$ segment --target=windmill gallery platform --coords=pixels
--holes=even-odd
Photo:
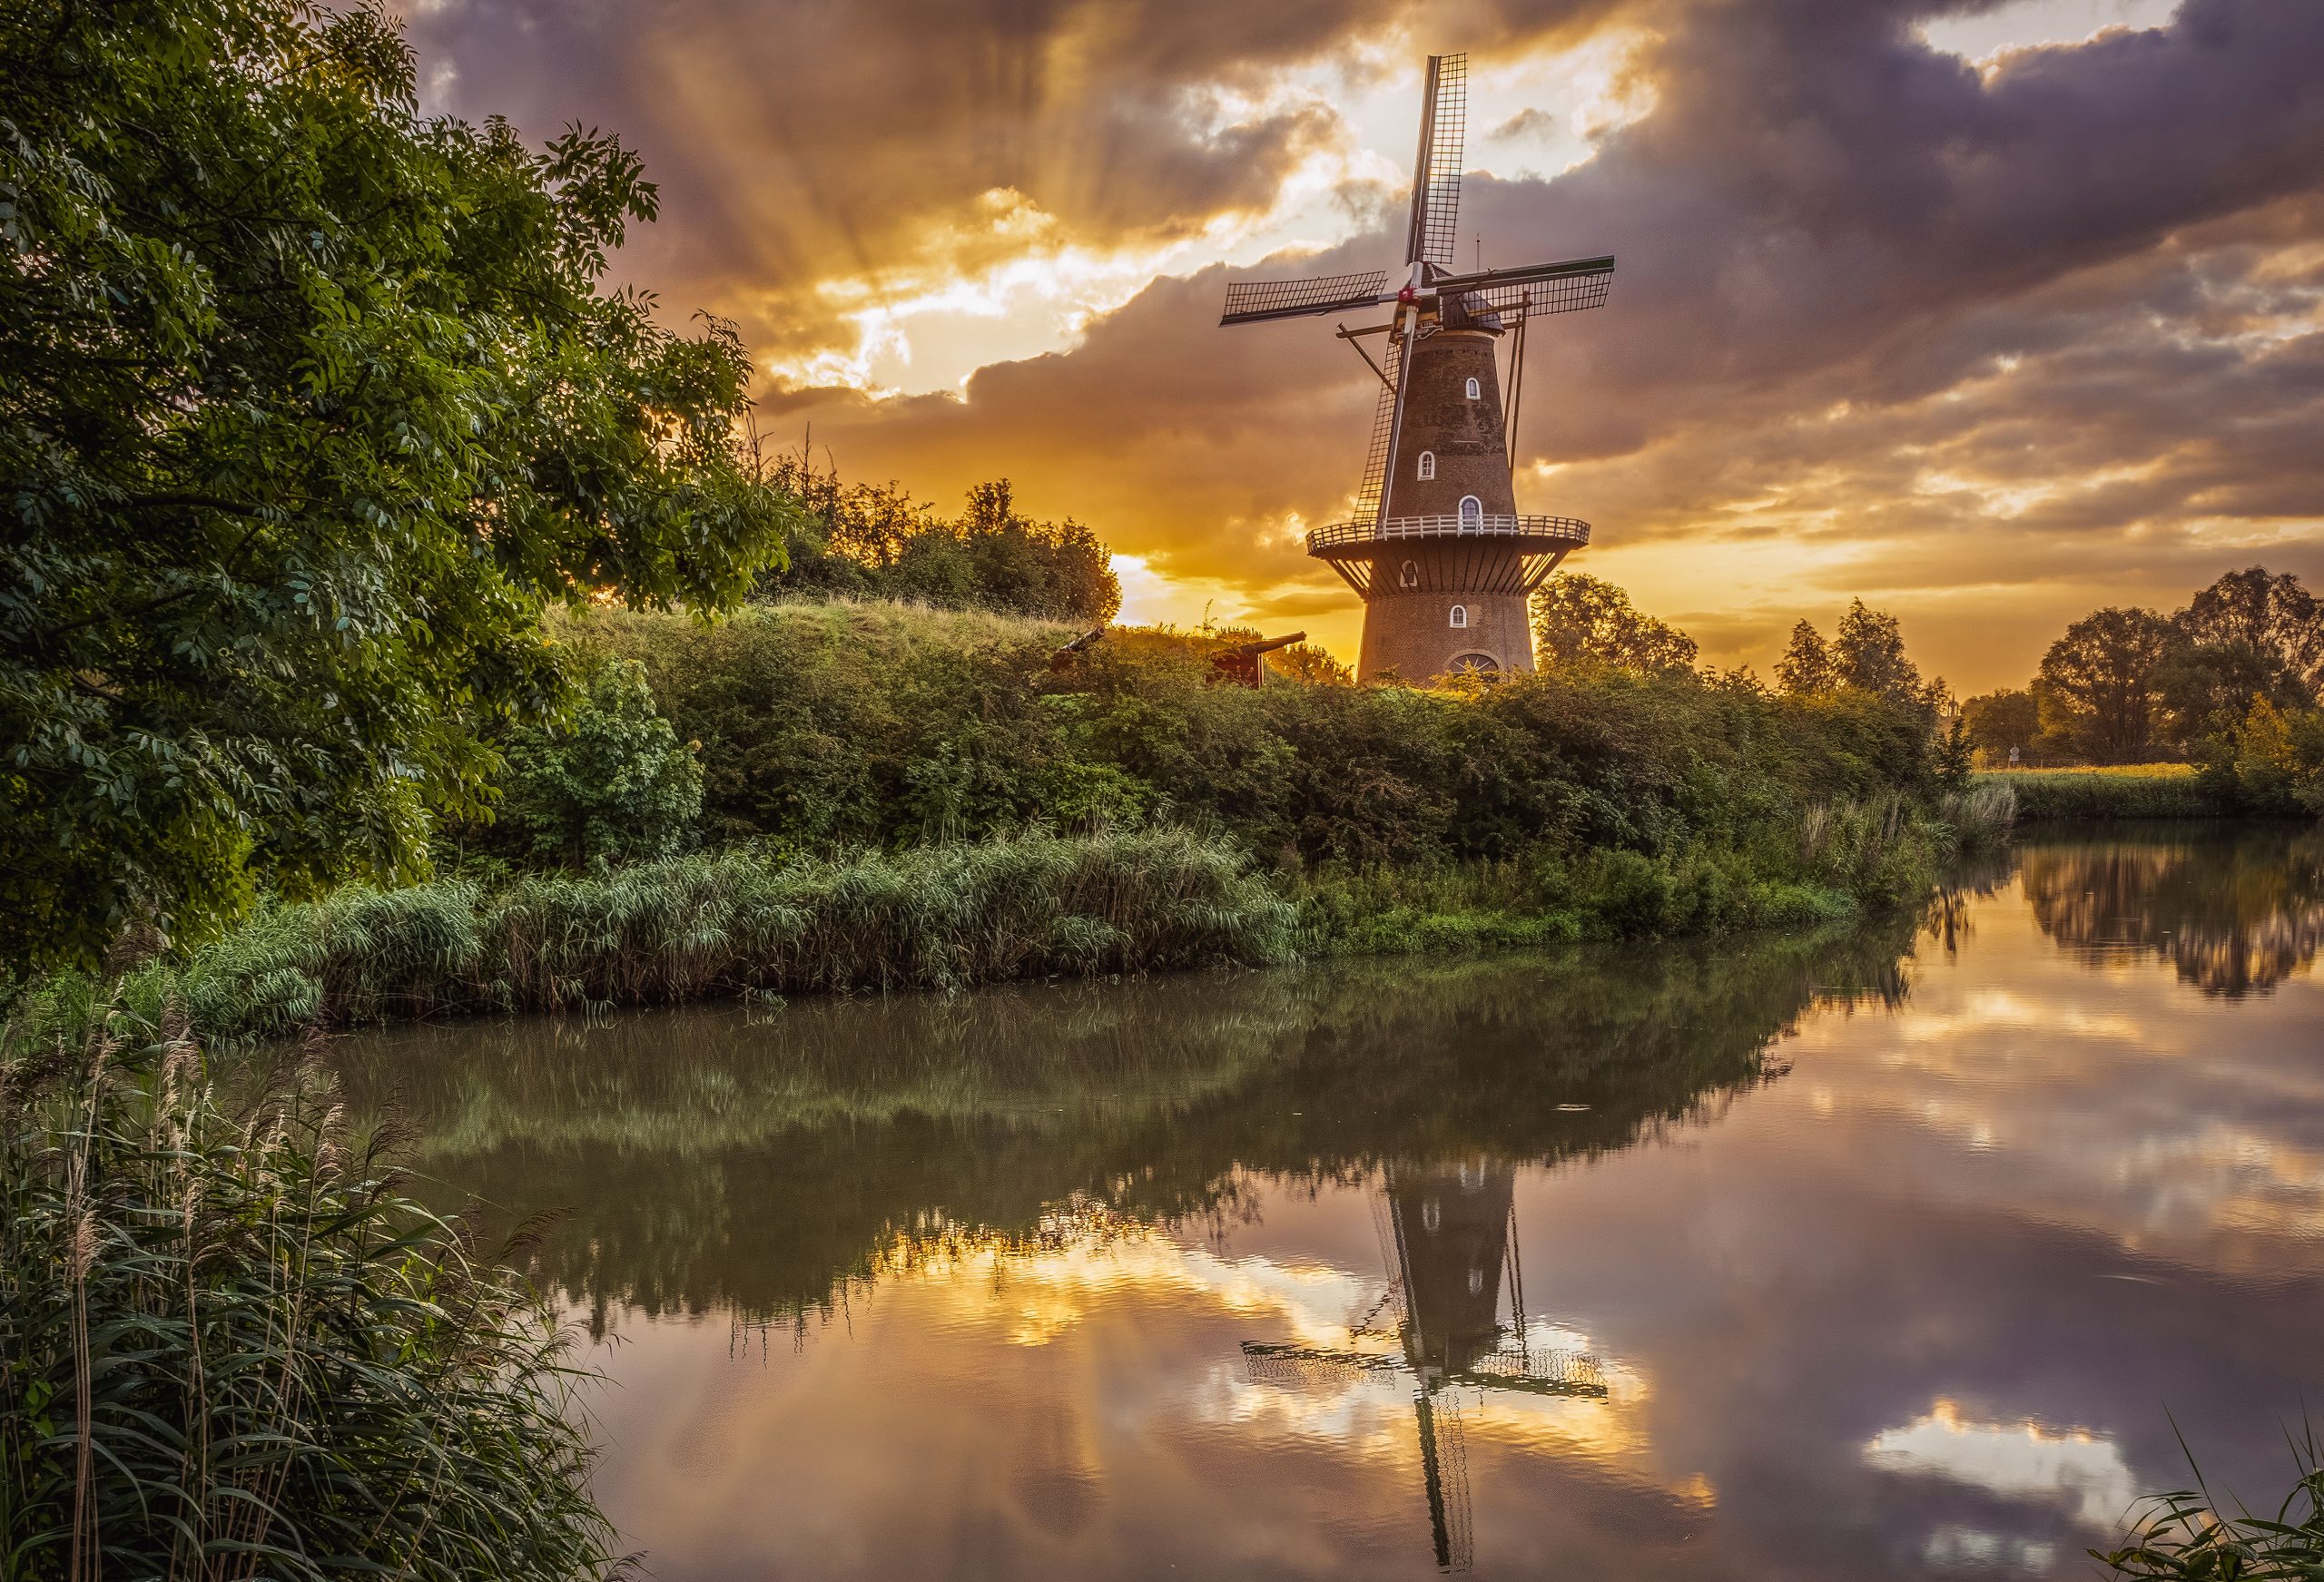
[[[1410,213],[1405,281],[1389,295],[1387,271],[1230,286],[1222,326],[1391,307],[1388,323],[1337,331],[1377,377],[1382,388],[1354,516],[1308,533],[1307,553],[1330,564],[1366,604],[1357,678],[1426,683],[1452,673],[1533,671],[1528,600],[1568,553],[1590,542],[1590,525],[1567,516],[1519,515],[1514,499],[1511,437],[1519,415],[1526,324],[1534,318],[1600,307],[1607,299],[1614,260],[1609,256],[1456,274],[1452,268],[1465,125],[1465,55],[1431,56]],[[1505,393],[1497,355],[1505,342],[1510,355]],[[1383,337],[1378,360],[1362,343]]]

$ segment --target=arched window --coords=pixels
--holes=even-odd
[[[1403,562],[1399,574],[1398,585],[1402,588],[1413,588],[1418,586],[1419,581],[1416,564],[1408,558]]]
[[[1467,398],[1473,400],[1481,398],[1481,381],[1475,378],[1470,378],[1466,380],[1465,392]]]
[[[1468,626],[1468,613],[1464,605],[1452,605],[1450,612],[1450,626],[1455,629],[1462,629]]]
[[[1436,475],[1436,462],[1433,451],[1424,450],[1419,455],[1417,467],[1417,477],[1422,480],[1433,480]]]
[[[1481,500],[1476,496],[1464,496],[1458,504],[1459,526],[1463,530],[1472,530],[1482,526],[1483,516]]]

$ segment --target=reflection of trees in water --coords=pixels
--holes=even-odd
[[[2152,952],[2206,993],[2230,998],[2268,989],[2311,963],[2324,939],[2324,836],[2293,830],[2265,830],[2133,843],[2100,840],[2030,844],[2020,855],[2020,880],[2040,929],[2070,951],[2094,961],[2131,952]]]
[[[818,1310],[849,1285],[939,1261],[1087,1243],[1160,1222],[1229,1224],[1246,1213],[1253,1173],[1296,1189],[1364,1178],[1384,1162],[1547,1161],[1617,1150],[1709,1114],[1770,1074],[1767,1046],[1817,999],[1896,998],[1909,922],[1866,932],[1756,940],[1722,947],[1643,946],[1440,964],[1397,960],[879,1002],[804,1004],[753,1021],[730,1009],[634,1015],[594,1029],[542,1020],[399,1030],[336,1045],[344,1081],[359,1110],[400,1103],[425,1139],[418,1164],[426,1174],[517,1214],[557,1206],[574,1211],[539,1252],[541,1275],[593,1303],[773,1317]]]

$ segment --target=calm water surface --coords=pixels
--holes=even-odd
[[[2324,1405],[2324,841],[2266,830],[2033,843],[1915,919],[1841,934],[1447,963],[1407,960],[905,1000],[404,1030],[339,1046],[359,1098],[399,1101],[427,1132],[423,1168],[513,1213],[569,1208],[539,1260],[613,1383],[598,1399],[604,1501],[662,1582],[732,1577],[1426,1577],[1450,1567],[1489,1577],[1889,1578],[1981,1574],[2081,1577],[2136,1496],[2183,1479],[2173,1415],[2216,1481],[2272,1503],[2289,1481],[2278,1420]]]

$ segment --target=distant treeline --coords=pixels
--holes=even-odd
[[[1092,626],[1108,624],[1120,607],[1120,590],[1106,545],[1083,523],[1035,520],[1019,512],[1006,477],[972,486],[960,516],[945,517],[897,484],[842,483],[833,463],[819,470],[804,444],[783,455],[765,470],[768,481],[800,504],[803,517],[787,536],[788,564],[761,572],[754,595],[763,600],[841,595],[914,601],[946,609],[977,609]]]
[[[2252,804],[2324,812],[2324,712],[2317,704],[2324,683],[2324,606],[2293,576],[2256,566],[2223,575],[2171,616],[2146,608],[2103,608],[2076,621],[2049,647],[2029,685],[1972,697],[1963,707],[1968,733],[1991,763],[2016,750],[2021,762],[2120,764],[2165,761],[2193,762],[2216,782],[2234,784]]]

